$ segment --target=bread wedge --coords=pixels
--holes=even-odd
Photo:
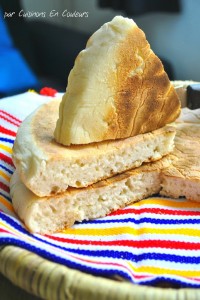
[[[38,197],[28,189],[21,181],[16,171],[11,179],[10,186],[10,191],[14,208],[20,218],[31,232],[46,234],[62,230],[73,225],[75,221],[80,222],[84,220],[93,219],[106,216],[108,214],[131,203],[145,198],[153,194],[158,193],[161,187],[160,176],[160,170],[169,165],[169,159],[166,157],[154,163],[150,163],[140,167],[115,176],[97,183],[86,188],[78,189],[74,188],[70,188],[62,194],[54,195],[47,197]]]
[[[158,129],[175,120],[178,116],[180,112],[180,102],[176,93],[166,73],[160,60],[151,49],[143,31],[139,29],[134,20],[117,16],[110,22],[106,23],[90,37],[84,50],[82,50],[76,59],[75,64],[69,75],[66,92],[61,102],[59,116],[55,131],[55,138],[57,142],[64,145],[93,143],[106,140],[126,138]]]
[[[53,133],[58,115],[60,100],[53,100],[41,106],[23,121],[18,131],[13,150],[13,160],[22,181],[27,187],[37,195],[41,197],[63,192],[69,187],[74,187],[78,188],[85,187],[99,181],[132,168],[138,167],[144,162],[151,162],[159,159],[173,150],[175,131],[174,127],[166,126],[152,132],[125,139],[101,142],[102,143],[94,143],[86,145],[80,145],[67,147],[57,143],[54,139]]]

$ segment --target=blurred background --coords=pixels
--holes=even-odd
[[[199,16],[200,8],[200,0],[194,0],[91,0],[0,0],[0,93],[1,97],[25,91],[29,88],[38,89],[44,86],[49,86],[61,91],[65,90],[67,83],[67,78],[78,52],[83,49],[90,35],[104,23],[109,21],[116,15],[122,15],[132,18],[145,33],[152,48],[163,62],[166,71],[171,80],[191,80],[200,81],[200,61],[199,57],[200,47],[200,20]]]

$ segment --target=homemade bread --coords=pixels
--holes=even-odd
[[[197,113],[190,112],[189,120],[188,118],[186,123],[177,123],[176,126],[177,131],[175,139],[175,147],[172,154],[168,156],[171,160],[171,165],[167,169],[162,171],[162,187],[161,194],[164,195],[177,198],[183,196],[190,200],[196,201],[200,201],[200,123],[195,122],[198,120],[196,118]],[[187,115],[189,115],[189,110],[187,110]],[[193,124],[188,122],[190,121],[194,122]]]
[[[26,225],[30,231],[44,234],[54,232],[72,226],[75,221],[79,221],[102,217],[114,211],[127,205],[132,202],[140,200],[151,195],[159,192],[165,196],[178,198],[183,195],[189,200],[200,201],[200,123],[197,122],[197,116],[200,111],[191,111],[185,108],[183,113],[185,120],[187,115],[187,124],[181,121],[174,124],[177,131],[175,139],[175,147],[172,153],[155,162],[145,164],[139,167],[94,184],[85,188],[70,188],[60,194],[47,197],[38,197],[27,188],[21,181],[16,171],[11,179],[10,186],[13,205],[16,212]]]
[[[58,116],[58,112],[60,101],[54,100],[40,107],[24,120],[19,129],[16,138],[13,149],[13,160],[22,181],[32,191],[39,196],[46,196],[65,191],[69,186],[78,188],[83,187],[125,171],[132,168],[140,166],[144,162],[151,162],[159,159],[173,150],[174,143],[175,129],[167,126],[152,132],[121,140],[106,141],[104,142],[66,147],[55,142],[53,134]]]
[[[159,192],[161,183],[160,182],[160,169],[169,165],[169,161],[166,157],[154,163],[150,163],[135,169],[126,172],[95,184],[86,188],[78,189],[74,188],[70,188],[62,194],[45,197],[40,198],[30,191],[20,180],[16,171],[11,179],[10,187],[10,191],[14,208],[19,217],[30,231],[45,234],[55,232],[71,226],[73,225],[75,221],[80,221],[97,218],[105,216],[111,212],[123,207],[131,203]]]
[[[178,116],[180,112],[180,102],[172,84],[171,84],[160,60],[150,48],[144,33],[136,24],[133,20],[117,16],[112,21],[105,24],[91,36],[87,43],[85,50],[81,51],[76,59],[75,64],[69,75],[67,89],[60,106],[59,118],[55,130],[55,138],[57,142],[64,145],[79,144],[85,144],[107,140],[125,138],[152,131],[162,127],[169,123],[173,122]]]

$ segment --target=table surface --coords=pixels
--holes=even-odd
[[[0,273],[0,299],[5,300],[41,300],[41,298],[35,296],[30,294],[18,287],[14,285],[5,277]]]

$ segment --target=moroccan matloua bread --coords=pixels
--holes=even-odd
[[[151,195],[159,192],[163,195],[177,198],[184,195],[188,200],[200,201],[200,149],[200,122],[197,121],[200,117],[200,110],[196,111],[192,111],[185,109],[183,115],[186,122],[178,122],[174,125],[177,129],[177,133],[175,139],[175,147],[172,153],[155,162],[145,164],[139,167],[99,182],[86,188],[78,189],[74,188],[70,188],[61,194],[44,197],[39,197],[32,193],[21,181],[16,171],[12,177],[10,185],[13,204],[15,211],[25,224],[30,231],[44,234],[54,232],[72,226],[75,221],[79,221],[101,217],[106,215],[135,201],[140,200]]]
[[[12,201],[15,211],[31,232],[46,234],[52,233],[72,226],[74,222],[103,217],[112,212],[129,204],[159,192],[161,183],[160,180],[160,170],[169,165],[169,160],[165,157],[158,161],[145,165],[117,175],[111,178],[104,180],[82,189],[70,188],[61,194],[44,197],[38,197],[27,188],[21,181],[16,171],[11,177],[10,190]]]
[[[117,16],[110,22],[106,23],[90,37],[84,50],[82,50],[76,59],[75,64],[69,75],[67,88],[62,100],[60,107],[59,117],[55,131],[55,138],[57,142],[64,145],[79,144],[85,144],[107,140],[125,138],[152,131],[162,127],[176,119],[180,112],[180,103],[177,95],[165,72],[161,62],[151,49],[143,31],[139,28],[133,20]]]
[[[161,194],[164,195],[177,198],[183,196],[190,200],[196,201],[200,201],[200,109],[196,110],[190,110],[187,108],[183,110],[181,118],[185,122],[176,123],[176,128],[177,132],[175,138],[175,147],[171,155],[169,155],[169,159],[171,159],[171,164],[167,169],[162,171],[162,187]]]
[[[164,71],[162,64],[150,48],[144,34],[133,21],[122,17],[116,17],[109,23],[103,25],[89,40],[86,49],[80,53],[70,74],[66,93],[63,98],[61,103],[53,102],[45,105],[37,110],[23,122],[18,131],[13,150],[13,160],[21,179],[29,189],[39,196],[47,196],[65,191],[69,186],[78,188],[85,187],[98,181],[139,166],[144,162],[149,162],[157,160],[172,151],[173,145],[174,131],[164,125],[175,120],[180,112],[180,102],[173,87]],[[54,139],[54,131],[64,136],[68,131],[77,141],[71,142],[78,145],[69,145],[58,138]],[[69,123],[66,128],[66,119]],[[59,130],[59,125],[63,124]],[[89,132],[85,136],[84,132]]]
[[[151,162],[159,159],[173,150],[174,143],[175,129],[169,125],[149,133],[143,134],[125,139],[100,142],[84,145],[64,146],[55,142],[53,135],[58,115],[60,100],[53,100],[40,107],[24,120],[19,129],[16,138],[13,149],[13,160],[22,181],[29,189],[39,196],[47,196],[65,191],[69,187],[74,187],[78,188],[87,186],[91,184],[114,175],[139,166],[144,162]]]

